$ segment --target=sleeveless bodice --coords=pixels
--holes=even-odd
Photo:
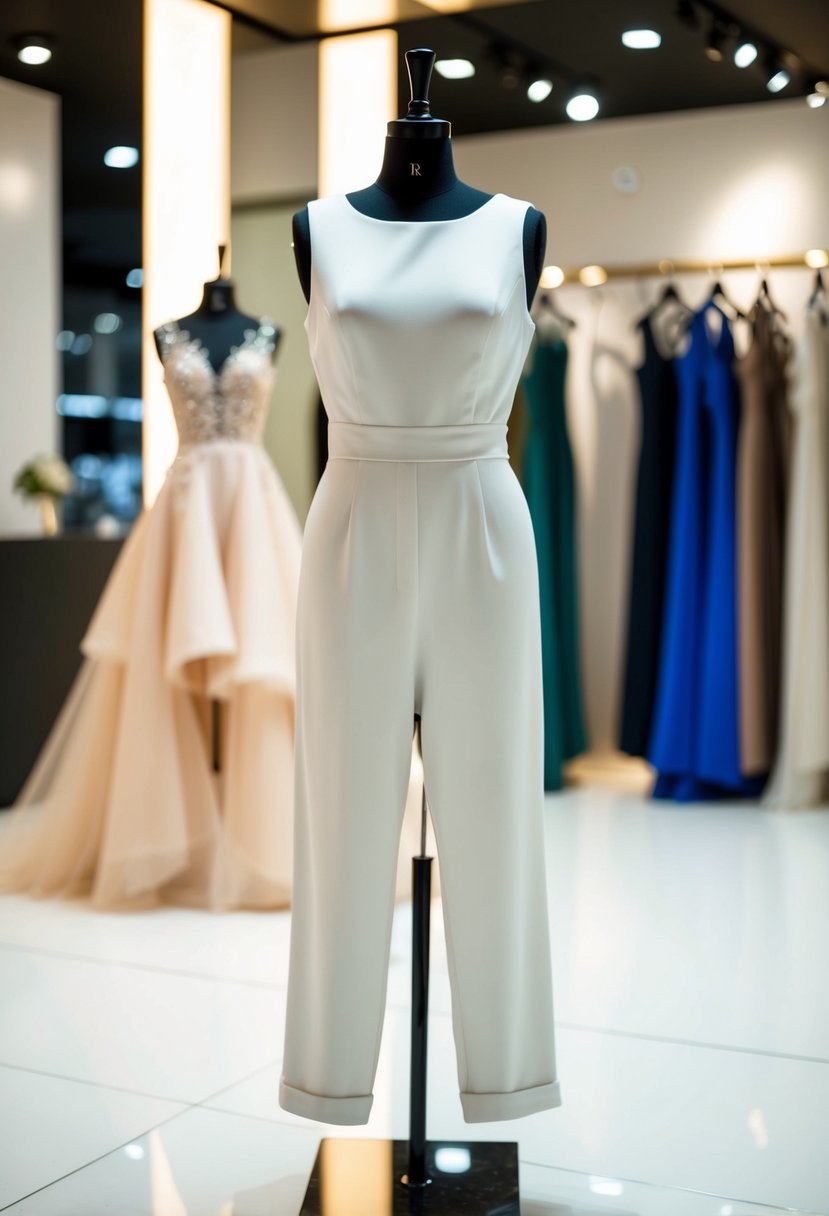
[[[523,225],[529,204],[497,193],[474,213],[453,220],[414,222],[376,220],[357,211],[342,194],[309,203],[312,261],[311,299],[305,323],[311,356],[330,422],[381,427],[458,427],[476,424],[506,424],[534,328],[526,303],[523,254]]]
[[[164,379],[172,405],[181,447],[218,440],[261,443],[275,371],[272,362],[275,339],[275,326],[264,319],[256,329],[246,329],[243,342],[232,348],[218,372],[214,370],[204,345],[175,322],[166,323],[157,331],[164,370]]]

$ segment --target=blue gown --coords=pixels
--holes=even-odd
[[[758,794],[763,781],[743,778],[740,771],[736,532],[736,447],[740,400],[733,368],[735,343],[726,316],[721,313],[720,335],[712,338],[705,316],[717,306],[707,304],[691,321],[689,348],[677,362],[678,400],[677,444],[660,667],[648,756],[658,773],[654,796],[685,801]]]

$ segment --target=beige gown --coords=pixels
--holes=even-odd
[[[125,545],[81,645],[85,659],[66,704],[0,838],[0,886],[44,896],[88,894],[101,907],[175,902],[216,908],[285,906],[291,894],[295,612],[301,539],[296,515],[260,442],[272,385],[274,328],[264,322],[231,353],[217,376],[200,344],[173,323],[160,329],[165,376],[179,431],[180,449],[154,506],[139,519]],[[211,722],[211,701],[220,705],[220,773],[213,772]]]

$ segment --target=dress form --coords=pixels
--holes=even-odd
[[[454,168],[451,144],[451,125],[448,121],[432,117],[428,99],[429,82],[435,58],[433,50],[419,49],[405,53],[411,88],[411,98],[406,117],[388,122],[383,164],[377,180],[370,186],[347,195],[348,202],[358,211],[377,220],[417,223],[459,219],[472,213],[485,204],[492,196],[459,180]],[[527,306],[531,305],[543,268],[546,243],[546,222],[544,214],[532,207],[526,213],[523,237]],[[293,216],[294,249],[300,283],[307,302],[310,297],[312,253],[308,212],[305,208]]]
[[[201,302],[195,312],[174,322],[177,327],[186,332],[202,346],[215,373],[219,374],[233,348],[242,344],[248,331],[260,328],[261,320],[243,313],[236,305],[234,282],[223,274],[227,246],[219,246],[219,274],[217,278],[205,283]],[[274,359],[281,336],[281,331],[275,327],[273,345]],[[160,357],[162,353],[157,330],[154,335],[157,350]]]

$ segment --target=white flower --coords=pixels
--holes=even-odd
[[[33,461],[32,466],[33,471],[44,492],[57,497],[62,497],[72,489],[73,479],[70,469],[62,459],[56,456],[40,456]]]

